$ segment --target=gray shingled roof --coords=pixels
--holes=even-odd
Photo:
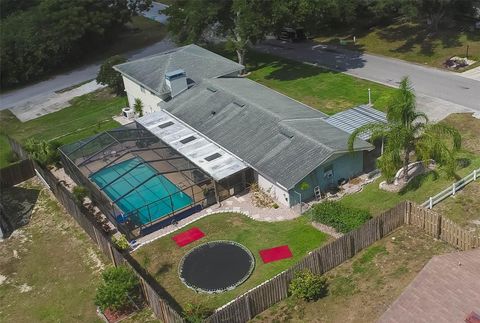
[[[188,124],[249,164],[255,169],[289,190],[316,168],[335,154],[348,151],[347,143],[349,134],[325,122],[325,114],[250,80],[241,78],[219,78],[205,81],[180,95],[166,105],[166,110]],[[354,150],[367,150],[373,147],[363,140],[356,140]]]
[[[362,105],[337,113],[325,119],[325,121],[334,126],[345,131],[345,132],[350,133],[364,125],[372,123],[387,123],[386,114],[371,107],[367,105]],[[358,137],[364,140],[369,140],[371,133],[363,133]]]
[[[192,44],[141,59],[117,65],[113,67],[125,76],[133,80],[144,87],[162,97],[169,94],[169,90],[165,83],[165,73],[180,69],[184,70],[188,78],[199,84],[204,79],[219,77],[242,70],[244,66],[200,47],[196,45]]]

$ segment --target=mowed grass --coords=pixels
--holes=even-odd
[[[249,78],[299,101],[330,115],[359,105],[368,103],[368,89],[371,89],[372,102],[377,109],[385,111],[390,97],[395,89],[337,72],[294,61],[263,53],[249,52],[247,59],[247,68],[250,73]]]
[[[189,303],[200,303],[212,309],[219,307],[243,293],[291,266],[312,250],[322,245],[328,240],[329,236],[313,228],[305,216],[291,221],[275,222],[271,223],[255,221],[241,214],[235,213],[223,213],[208,216],[178,231],[142,247],[133,253],[134,258],[147,269],[174,299],[182,307]],[[204,294],[199,294],[188,288],[181,282],[178,276],[178,266],[181,259],[188,251],[199,245],[211,240],[230,240],[235,241],[247,247],[255,257],[255,268],[250,278],[234,290],[214,295]],[[272,263],[264,264],[259,255],[259,250],[275,247],[281,245],[288,245],[293,253],[293,258],[287,259]],[[200,228],[207,236],[183,248],[178,247],[172,240],[172,236],[196,226]]]
[[[38,140],[56,140],[64,144],[68,144],[112,128],[120,126],[112,117],[121,113],[121,109],[127,105],[126,97],[118,97],[111,95],[108,89],[102,89],[76,98],[71,101],[71,106],[50,114],[22,123],[8,110],[0,111],[0,129],[2,129],[2,134],[7,134],[21,143],[25,142],[28,138],[34,138]],[[4,136],[0,136],[0,164],[5,166],[9,164],[8,158],[9,150],[8,144]]]
[[[252,322],[374,322],[383,314],[388,307],[402,292],[415,277],[432,256],[454,251],[454,249],[443,242],[432,238],[419,229],[412,226],[406,226],[370,246],[351,259],[325,274],[329,284],[329,291],[327,296],[315,302],[306,302],[289,298],[275,305],[255,318]]]
[[[361,27],[361,24],[356,24],[355,28],[330,32],[326,32],[322,35],[316,38],[317,42],[339,45],[341,41],[347,42],[345,46],[350,49],[369,52],[413,62],[441,68],[447,59],[453,56],[465,57],[468,44],[469,50],[469,59],[480,61],[480,34],[478,31],[466,32],[471,26],[459,27],[442,28],[436,33],[431,32],[425,24],[413,23],[404,23],[398,22],[388,26],[379,26],[368,29]],[[356,43],[353,45],[353,36],[356,36]],[[474,66],[480,66],[478,63]]]
[[[462,143],[463,149],[456,158],[466,160],[466,165],[460,165],[456,173],[458,178],[448,178],[442,171],[434,172],[419,176],[413,179],[405,189],[398,193],[389,192],[379,189],[379,183],[385,179],[381,178],[372,183],[365,186],[361,192],[346,196],[342,199],[342,203],[348,206],[368,209],[373,216],[378,215],[404,200],[410,200],[419,203],[423,203],[431,196],[435,195],[463,177],[469,174],[475,169],[480,168],[480,154],[479,150],[480,144],[480,120],[475,118],[470,114],[454,114],[441,121],[456,128],[462,133]],[[479,199],[475,199],[470,207],[474,210],[475,208],[480,209],[480,204]],[[457,217],[462,217],[461,212]]]
[[[96,247],[74,220],[63,211],[57,202],[38,180],[30,180],[19,186],[2,191],[2,203],[8,212],[16,211],[18,216],[33,206],[30,222],[26,225],[21,227],[8,238],[0,243],[0,300],[2,321],[7,322],[101,322],[96,314],[96,308],[93,302],[96,287],[100,279],[100,272],[104,265],[104,261]]]

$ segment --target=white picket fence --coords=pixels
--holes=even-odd
[[[464,187],[471,182],[476,181],[480,176],[480,168],[475,170],[471,173],[457,182],[453,183],[452,186],[448,187],[444,190],[434,196],[429,198],[428,200],[421,204],[422,207],[426,207],[432,209],[434,205],[438,204],[440,202],[446,198],[453,195]]]

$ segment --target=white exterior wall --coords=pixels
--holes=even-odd
[[[125,87],[125,91],[126,91],[130,108],[134,109],[134,103],[136,98],[138,98],[142,101],[143,105],[143,113],[146,114],[160,110],[158,104],[164,101],[156,95],[152,93],[147,89],[143,89],[143,92],[141,86],[134,82],[124,76],[122,76]]]
[[[289,195],[288,191],[282,188],[278,185],[274,183],[273,183],[261,175],[257,173],[255,173],[255,178],[259,186],[263,191],[267,193],[277,201],[282,204],[288,207],[290,206],[289,203]]]

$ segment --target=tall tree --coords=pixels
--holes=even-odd
[[[120,96],[125,94],[124,89],[124,85],[122,77],[120,73],[113,69],[113,66],[126,62],[126,59],[122,55],[117,55],[109,58],[101,65],[99,72],[97,76],[96,81],[101,84],[106,85],[111,89],[112,89],[115,94]]]
[[[169,18],[167,27],[178,43],[188,43],[204,41],[214,38],[226,38],[229,43],[235,50],[237,54],[239,63],[245,65],[245,55],[247,51],[249,43],[254,43],[263,38],[270,29],[269,19],[271,8],[271,2],[259,0],[227,0],[223,1],[211,0],[180,0],[175,2],[163,11]]]
[[[406,0],[399,2],[401,12],[407,16],[418,19],[425,19],[431,26],[434,31],[438,31],[439,26],[441,21],[448,17],[452,19],[455,15],[466,16],[476,12],[480,5],[479,0]]]
[[[393,179],[398,168],[403,164],[403,179],[408,182],[408,167],[412,153],[414,152],[418,160],[426,160],[431,158],[441,165],[447,166],[447,172],[450,176],[454,175],[455,167],[455,152],[459,150],[461,143],[460,133],[454,128],[442,123],[433,124],[428,122],[427,116],[423,113],[416,110],[416,98],[409,80],[406,76],[401,82],[399,88],[393,96],[388,106],[387,115],[387,124],[379,123],[368,124],[358,129],[351,134],[348,144],[350,150],[353,150],[353,143],[358,136],[363,133],[371,133],[371,140],[384,139],[385,143],[384,153],[379,159],[378,166],[389,182]]]
[[[56,0],[35,0],[15,1],[19,6],[14,5],[12,0],[0,0],[2,12],[0,46],[1,84],[5,86],[19,84],[32,80],[55,68],[82,57],[107,41],[113,39],[121,27],[137,12],[149,6],[152,0],[78,0],[74,1]]]

